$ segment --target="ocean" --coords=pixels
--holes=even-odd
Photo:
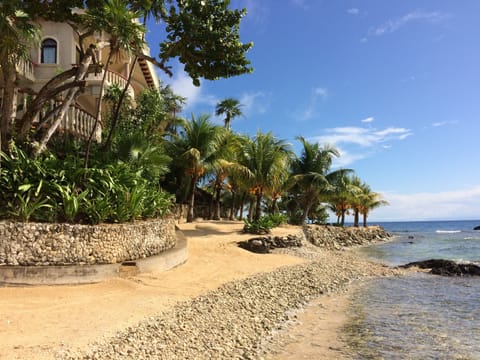
[[[353,359],[480,359],[480,277],[443,277],[422,273],[413,273],[404,277],[375,279],[355,292],[348,322],[344,330],[344,339],[349,346]],[[460,262],[480,263],[480,231],[473,231],[474,227],[480,225],[480,221],[463,221],[401,222],[381,223],[377,224],[396,236],[393,241],[362,247],[356,251],[373,260],[394,266],[433,258],[454,260]]]

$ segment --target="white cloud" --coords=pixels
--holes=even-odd
[[[317,87],[312,90],[309,101],[303,109],[298,110],[294,116],[298,119],[302,121],[306,121],[312,119],[316,114],[317,109],[319,102],[327,98],[328,96],[328,89],[321,87]]]
[[[335,159],[333,167],[343,167],[349,165],[358,160],[364,159],[372,156],[378,151],[389,149],[392,142],[403,140],[414,134],[410,129],[398,127],[388,127],[384,129],[377,129],[370,127],[358,127],[352,126],[350,127],[339,127],[326,129],[323,135],[310,138],[309,141],[313,141],[322,144],[330,144],[334,146],[342,153],[340,158]]]
[[[372,123],[374,121],[374,117],[368,117],[366,118],[361,120],[362,123]]]
[[[434,127],[439,127],[449,125],[453,125],[458,124],[458,121],[440,121],[442,122],[438,122],[432,123],[433,128]]]
[[[335,128],[326,129],[326,134],[314,138],[320,143],[329,143],[335,145],[343,143],[346,144],[353,144],[365,147],[371,147],[384,142],[395,140],[402,140],[413,134],[410,129],[402,128],[398,128],[390,127],[385,129],[377,130],[372,128],[352,127],[339,127]]]
[[[357,8],[351,8],[347,10],[347,13],[353,15],[358,15],[360,12],[361,11]]]
[[[439,23],[450,16],[447,14],[436,11],[437,12],[430,12],[416,11],[407,14],[401,17],[389,20],[380,26],[375,28],[370,31],[370,35],[377,36],[381,36],[386,34],[395,32],[396,31],[410,23],[414,22],[418,22]]]
[[[307,10],[309,8],[307,4],[307,1],[305,0],[291,0],[292,3],[297,6],[305,10]]]
[[[471,219],[480,214],[480,187],[475,187],[445,192],[429,193],[399,194],[392,192],[385,192],[379,191],[389,203],[390,205],[376,209],[372,212],[371,217],[375,221],[406,220],[428,220],[441,219],[445,220],[452,219]]]
[[[261,91],[256,91],[258,92],[243,93],[239,100],[243,107],[242,112],[246,115],[257,113],[264,114],[268,110],[269,104],[269,95]]]

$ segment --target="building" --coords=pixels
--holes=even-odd
[[[28,89],[37,92],[50,80],[58,74],[71,68],[80,62],[80,53],[78,35],[69,24],[41,20],[37,22],[40,26],[41,36],[39,47],[31,49],[30,62],[22,62],[18,64],[17,69],[20,89]],[[104,72],[103,70],[98,73],[92,73],[88,75],[85,91],[77,98],[75,104],[71,106],[59,130],[70,133],[81,138],[88,138],[94,126],[97,104],[99,100],[100,88]],[[131,83],[128,90],[129,94],[133,99],[146,88],[159,88],[159,81],[155,69],[151,63],[141,59],[135,67]],[[132,59],[128,54],[110,65],[107,73],[105,87],[116,84],[123,89],[126,84],[131,65]],[[105,63],[109,52],[107,34],[95,34],[84,41],[84,45],[97,44],[96,56],[98,62]],[[17,118],[22,118],[28,101],[28,91],[20,91],[17,100]],[[53,108],[54,104],[53,100],[50,104],[45,104],[37,122]],[[95,134],[96,141],[101,141],[101,121]],[[145,47],[144,52],[149,55],[149,49]]]

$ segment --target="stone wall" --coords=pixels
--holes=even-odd
[[[317,246],[332,250],[337,250],[346,247],[357,245],[363,245],[388,239],[391,235],[382,228],[378,226],[364,227],[343,227],[324,225],[305,225],[303,229],[307,240]]]
[[[80,225],[66,224],[25,223],[6,221],[0,221],[0,265],[74,265],[97,264],[114,264],[129,260],[136,260],[158,254],[175,246],[175,222],[173,217],[123,224]]]

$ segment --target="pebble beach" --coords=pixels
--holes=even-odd
[[[152,310],[137,322],[130,321],[130,325],[112,332],[107,336],[97,337],[94,341],[90,338],[80,346],[69,346],[67,341],[58,346],[50,345],[40,358],[75,359],[260,359],[264,358],[273,359],[281,354],[281,334],[287,332],[289,324],[295,320],[297,312],[312,300],[343,293],[352,284],[371,277],[399,275],[399,271],[363,259],[345,249],[333,250],[315,246],[305,240],[302,247],[276,249],[270,254],[251,254],[240,260],[243,265],[231,281],[225,281],[198,295],[171,302],[156,312]],[[237,247],[236,239],[246,239],[250,235],[225,232],[208,223],[208,231],[200,232],[201,226],[184,227],[184,231],[192,246],[191,256],[196,256],[194,242],[211,240],[219,244],[225,255],[232,256],[233,252],[247,252]],[[210,277],[221,276],[222,268],[228,274],[228,260],[215,268]],[[281,230],[285,233],[302,231],[297,228]],[[270,263],[275,259],[273,266],[261,266],[260,262]],[[329,344],[324,344],[328,355]],[[212,228],[216,230],[215,235],[211,235]],[[191,273],[194,282],[195,273]],[[235,268],[235,261],[230,265]],[[16,353],[13,348],[11,355]]]

